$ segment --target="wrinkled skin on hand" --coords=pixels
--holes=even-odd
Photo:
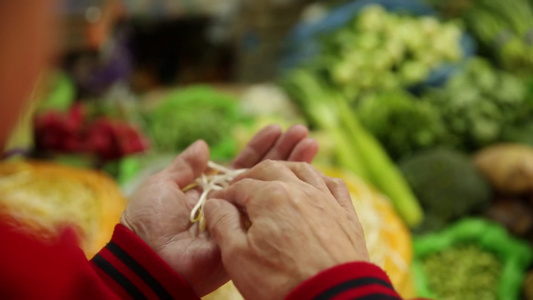
[[[347,187],[342,180],[327,177],[307,163],[264,161],[241,175],[228,188],[212,193],[204,208],[208,228],[220,247],[223,263],[235,285],[246,299],[282,299],[302,282],[324,270],[343,263],[358,261],[369,261],[363,230],[353,206]]]
[[[121,223],[135,233],[144,241],[183,278],[188,282],[199,296],[207,294],[222,285],[229,279],[221,260],[219,248],[207,232],[199,232],[198,223],[191,224],[189,218],[192,209],[199,199],[200,193],[196,188],[183,193],[182,189],[191,183],[206,170],[209,157],[209,147],[201,140],[192,145],[177,157],[170,166],[149,178],[137,191],[131,199],[121,219]],[[279,126],[272,125],[265,128],[257,134],[231,164],[232,168],[249,168],[266,159],[311,162],[318,150],[318,145],[313,139],[307,138],[308,129],[300,125],[293,126],[283,134]]]

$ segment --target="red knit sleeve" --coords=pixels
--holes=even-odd
[[[290,293],[286,298],[286,300],[324,299],[339,300],[348,299],[373,300],[402,299],[394,289],[388,277],[382,269],[372,264],[361,262],[354,262],[341,265],[328,269],[305,281]]]
[[[189,285],[167,264],[158,256],[154,253],[152,249],[128,229],[121,225],[117,225],[111,241],[91,260],[94,269],[107,284],[123,298],[146,299],[199,299]]]
[[[197,300],[198,298],[187,284],[141,240],[127,229],[119,225],[116,227],[112,241],[89,262],[77,244],[76,237],[73,231],[67,230],[55,242],[44,242],[21,232],[11,226],[0,222],[0,298],[5,299],[144,299],[174,299]]]

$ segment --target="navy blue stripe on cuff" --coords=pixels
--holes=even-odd
[[[122,287],[132,298],[138,300],[147,299],[145,295],[138,289],[137,289],[133,283],[115,268],[106,260],[101,256],[98,253],[92,260],[96,265],[106,273]]]
[[[111,242],[105,247],[127,266],[149,286],[160,299],[173,299],[169,292],[140,264],[124,250],[114,242]]]
[[[394,290],[391,284],[381,279],[377,278],[366,277],[364,278],[356,279],[344,282],[337,285],[327,290],[320,294],[313,299],[320,300],[325,300],[330,299],[346,291],[374,284],[380,285],[389,289]],[[396,297],[391,299],[397,299]]]
[[[372,294],[364,296],[361,297],[353,298],[353,300],[401,300],[398,297],[384,294]]]

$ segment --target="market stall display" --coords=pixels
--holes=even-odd
[[[358,82],[367,82],[365,88],[370,88],[373,81],[380,87],[372,70],[387,76],[386,86],[404,83],[411,85],[422,83],[429,85],[439,85],[446,81],[461,65],[457,62],[473,54],[475,47],[473,40],[462,33],[460,27],[452,23],[443,24],[435,17],[436,13],[431,7],[421,1],[403,0],[399,1],[383,0],[375,1],[363,0],[361,1],[351,1],[334,9],[324,18],[312,23],[300,23],[289,35],[286,54],[281,63],[283,70],[292,69],[315,60],[321,61],[324,68],[346,62],[332,78],[345,79],[339,86],[349,91],[350,96],[359,91],[345,84],[353,71],[352,77],[360,75],[354,72],[360,70],[372,77],[358,76]],[[398,72],[403,65],[402,72]]]
[[[140,52],[125,36],[113,35],[92,57],[70,65],[68,56],[51,71],[44,73],[28,107],[2,153],[0,165],[0,213],[10,215],[14,221],[48,239],[65,223],[73,224],[88,257],[107,241],[125,203],[122,194],[129,197],[146,178],[168,165],[178,153],[200,138],[210,145],[211,166],[231,175],[236,171],[223,168],[260,128],[275,122],[285,129],[295,124],[306,124],[321,147],[314,164],[327,175],[342,178],[347,184],[365,232],[366,242],[372,261],[385,269],[403,298],[533,300],[533,28],[533,1],[527,0],[358,0],[316,1],[300,22],[296,20],[306,1],[245,1],[242,7],[234,0],[213,4],[211,0],[168,5],[165,1],[126,1],[126,6],[137,18],[149,16],[150,23],[136,18],[135,26],[150,38],[141,41],[158,41],[172,46],[150,55],[165,55],[164,62],[176,59],[175,49],[189,46],[185,52],[204,56],[210,75],[200,81],[187,56],[175,60],[186,75],[179,77],[164,63],[135,65],[155,45],[143,44]],[[176,34],[164,21],[152,32],[159,15],[168,18],[202,18],[202,28],[191,31],[191,37],[203,31],[211,20],[214,25],[207,34],[221,35],[217,17],[243,16],[234,33],[226,22],[222,34],[239,42],[222,64],[205,43],[195,48],[163,34]],[[156,69],[179,81],[144,94],[134,86],[136,67],[148,74]],[[243,299],[231,282],[204,299]],[[232,82],[210,82],[218,72],[235,75]],[[248,85],[245,78],[271,78],[261,85]],[[209,190],[212,172],[196,182]],[[246,68],[216,69],[237,62],[246,62]],[[145,78],[151,87],[164,82]],[[231,184],[224,177],[215,184]],[[199,212],[191,220],[202,220]],[[286,37],[285,32],[297,22]]]

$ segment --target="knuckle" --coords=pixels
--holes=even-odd
[[[311,165],[306,163],[301,162],[297,162],[296,164],[295,162],[295,169],[302,172],[315,172],[315,171]]]
[[[280,181],[273,181],[268,183],[268,191],[269,189],[270,193],[277,194],[286,194],[289,188],[287,183]]]
[[[270,196],[268,199],[271,203],[280,203],[285,201],[286,200],[291,198],[290,196],[289,198],[290,189],[289,185],[287,183],[280,181],[273,181],[268,183],[265,187],[266,191]]]
[[[301,163],[297,163],[295,166],[295,172],[300,174],[303,175],[311,176],[316,177],[321,177],[321,172],[312,165],[308,163],[302,162]]]
[[[268,159],[261,162],[260,162],[259,166],[263,169],[268,169],[272,168],[279,167],[280,163],[281,162],[270,159]]]
[[[348,189],[346,184],[345,181],[340,178],[331,178],[332,186],[337,189],[340,190],[346,190]]]

